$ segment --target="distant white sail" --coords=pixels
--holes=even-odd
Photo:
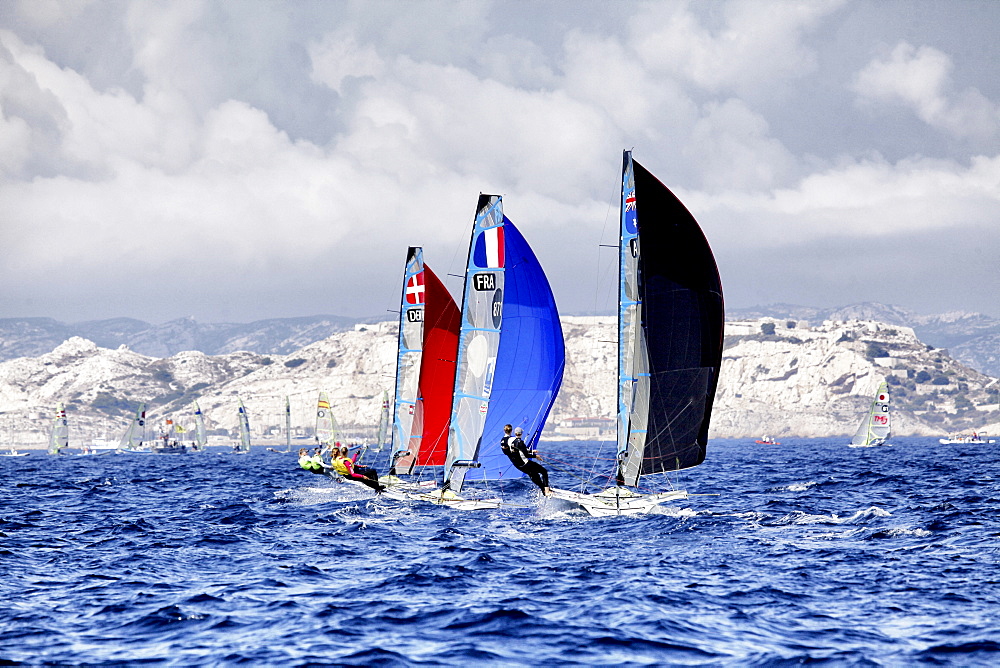
[[[49,454],[57,454],[63,449],[68,447],[68,423],[64,406],[61,402],[57,408],[56,416],[53,421],[50,436],[48,451]]]
[[[851,441],[851,446],[862,447],[881,445],[890,437],[891,420],[888,384],[884,381],[879,385],[868,411]]]
[[[135,451],[143,448],[145,437],[146,403],[140,403],[133,418],[119,443],[118,451]]]
[[[317,407],[317,411],[315,435],[317,440],[320,445],[326,447],[331,446],[337,439],[337,428],[336,421],[333,417],[328,396],[326,392],[320,392]]]
[[[241,399],[239,399],[239,422],[240,440],[239,451],[244,452],[250,452],[250,427],[246,409]]]
[[[203,449],[207,443],[207,434],[204,420],[204,416],[196,400],[194,401],[193,406],[196,424],[195,425],[195,439],[198,450]]]

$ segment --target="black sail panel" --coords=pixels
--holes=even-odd
[[[711,248],[695,219],[673,193],[640,164],[633,160],[640,254],[638,271],[642,319],[641,326],[645,334],[649,361],[648,423],[641,474],[657,473],[696,466],[704,461],[713,402],[717,387],[722,354],[724,311],[721,281]]]

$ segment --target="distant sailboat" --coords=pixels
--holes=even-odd
[[[706,456],[709,425],[721,364],[724,322],[722,285],[712,251],[697,222],[675,195],[625,150],[623,161],[620,215],[618,342],[618,425],[616,466],[610,479],[616,484],[594,494],[552,488],[553,496],[577,503],[594,516],[647,513],[663,502],[687,498],[687,492],[676,490],[647,493],[636,491],[641,477],[700,465]]]
[[[409,247],[404,274],[401,302],[391,454],[389,475],[413,474],[415,467],[444,466],[455,374],[455,364],[461,314],[450,293],[430,268],[424,264],[421,247]]]
[[[250,433],[250,428],[247,411],[240,397],[238,409],[238,423],[240,439],[239,443],[234,448],[236,452],[243,453],[249,453],[251,448]]]
[[[879,385],[874,397],[867,411],[850,443],[850,447],[873,447],[885,444],[890,435],[891,421],[889,392],[887,383],[883,380]]]
[[[194,450],[201,452],[205,450],[207,443],[207,433],[205,423],[204,416],[197,402],[193,400],[192,405],[195,418],[195,445]]]
[[[140,403],[128,427],[122,437],[118,445],[117,453],[150,453],[151,449],[145,445],[146,437],[146,403]]]
[[[285,409],[285,418],[286,448],[285,452],[291,452],[291,417],[290,400],[288,396],[286,396]]]
[[[337,441],[337,425],[332,413],[330,403],[326,392],[320,392],[317,404],[315,435],[317,442],[321,448],[321,452],[325,454],[329,452]]]
[[[50,435],[48,450],[48,454],[55,455],[60,454],[62,450],[68,447],[68,422],[64,406],[61,402],[57,408],[56,415],[53,420]]]
[[[379,424],[375,445],[372,451],[379,452],[382,450],[387,438],[389,435],[389,415],[390,415],[388,394],[387,391],[383,391],[383,394]]]

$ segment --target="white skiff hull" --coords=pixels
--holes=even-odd
[[[499,508],[502,504],[501,499],[497,498],[479,499],[475,498],[464,498],[450,491],[441,491],[433,482],[423,483],[408,483],[394,477],[384,477],[379,480],[388,488],[381,494],[385,498],[403,501],[420,501],[448,507],[459,510],[478,510]]]
[[[551,488],[551,498],[556,498],[578,504],[591,515],[597,517],[646,514],[650,512],[662,503],[687,499],[688,493],[682,490],[672,491],[653,494],[639,494],[626,488],[612,487],[595,494],[585,494],[557,488]]]

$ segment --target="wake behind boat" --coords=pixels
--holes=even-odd
[[[618,428],[616,468],[610,477],[616,484],[597,493],[552,488],[553,497],[576,503],[594,516],[643,514],[652,511],[664,502],[687,499],[687,492],[676,490],[650,491],[638,489],[641,476],[666,473],[699,465],[706,455],[708,429],[721,365],[724,317],[722,286],[712,251],[697,222],[672,192],[624,151],[620,212],[618,342]]]

